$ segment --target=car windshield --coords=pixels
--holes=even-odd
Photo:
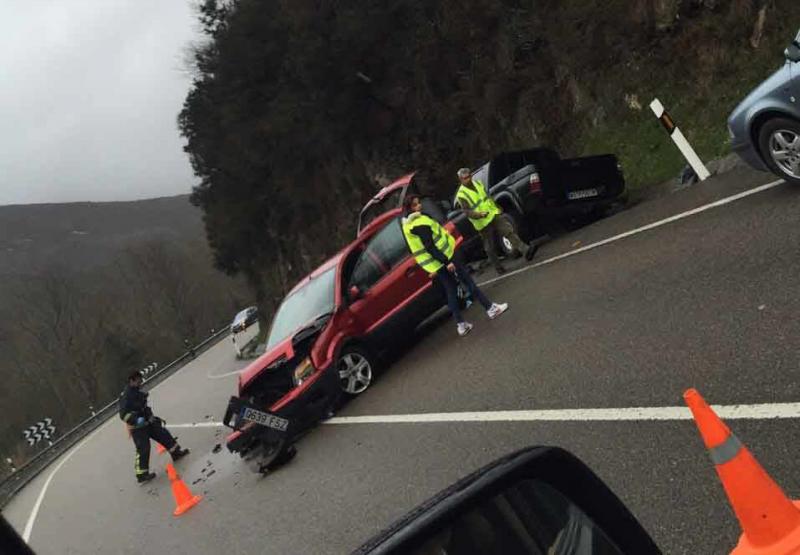
[[[270,349],[287,338],[300,327],[312,321],[316,318],[332,311],[334,307],[334,283],[336,267],[334,267],[311,280],[299,289],[290,294],[284,301],[278,310],[273,320],[266,348]]]

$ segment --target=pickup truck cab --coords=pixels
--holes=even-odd
[[[595,213],[601,214],[621,196],[625,189],[625,182],[621,167],[616,157],[610,154],[569,159],[561,159],[554,150],[546,148],[531,149],[502,153],[473,171],[473,178],[482,181],[489,193],[503,210],[503,217],[507,217],[523,240],[529,240],[543,233],[544,223],[577,214]],[[454,187],[452,202],[453,211],[447,215],[460,229],[466,218],[458,208]],[[506,239],[499,245],[504,253],[509,254],[513,247]],[[465,238],[469,238],[473,233],[465,233]]]

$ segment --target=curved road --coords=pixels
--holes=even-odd
[[[680,408],[682,391],[694,385],[714,404],[725,405],[730,425],[790,495],[800,494],[800,477],[792,458],[800,437],[800,382],[796,379],[800,358],[795,342],[800,332],[800,258],[800,191],[782,183],[731,199],[769,181],[769,176],[741,171],[636,207],[543,246],[535,265],[486,285],[491,297],[512,303],[510,312],[491,323],[474,307],[468,315],[476,325],[468,341],[459,340],[450,322],[435,322],[425,329],[416,345],[396,360],[365,395],[350,403],[331,424],[321,426],[301,441],[296,461],[267,478],[257,476],[223,450],[211,452],[227,432],[216,425],[235,386],[235,372],[245,364],[234,360],[230,341],[223,341],[153,390],[152,405],[168,422],[193,453],[177,467],[192,489],[206,498],[180,520],[172,517],[173,502],[161,459],[152,454],[159,477],[146,487],[133,481],[133,447],[120,423],[114,418],[65,459],[55,463],[12,500],[3,513],[21,533],[27,528],[36,553],[346,553],[392,520],[454,480],[502,454],[530,444],[560,444],[587,462],[634,512],[666,553],[708,553],[729,551],[739,538],[737,525],[687,411]]]

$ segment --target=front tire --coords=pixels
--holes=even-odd
[[[800,122],[786,118],[775,118],[766,122],[759,131],[759,145],[761,154],[768,167],[780,177],[789,182],[800,185]]]
[[[336,363],[336,369],[339,374],[340,384],[342,391],[349,396],[357,396],[364,392],[371,384],[373,379],[375,366],[372,355],[362,348],[357,346],[348,346],[343,349]]]

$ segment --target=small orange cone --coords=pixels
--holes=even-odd
[[[158,443],[157,444],[157,454],[159,455],[163,454],[166,450],[166,449],[162,444]]]
[[[684,400],[691,411],[704,443],[710,454],[726,493],[743,531],[738,544],[732,551],[732,555],[800,555],[800,503],[789,499],[747,449],[716,414],[695,389],[689,389],[684,394]]]
[[[181,515],[200,502],[202,497],[198,495],[193,496],[187,485],[185,484],[177,473],[172,463],[168,463],[166,468],[171,484],[173,494],[176,504],[176,508],[173,514],[177,517]]]

